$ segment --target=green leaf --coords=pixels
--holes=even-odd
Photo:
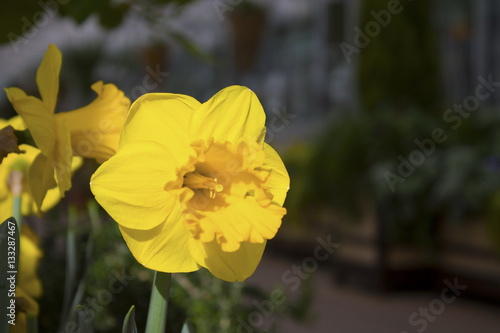
[[[77,266],[76,268],[77,257],[76,248],[75,233],[77,214],[75,207],[69,207],[68,225],[66,245],[66,267],[64,288],[63,301],[63,309],[72,309],[71,305],[76,284],[76,274]],[[68,319],[68,310],[66,310],[61,312],[61,323],[65,323]]]
[[[9,320],[15,319],[15,285],[17,280],[17,274],[19,258],[19,231],[17,223],[15,219],[11,217],[5,221],[0,226],[0,303],[0,332],[9,332]],[[11,316],[11,308],[14,312]]]
[[[135,322],[135,308],[136,307],[132,306],[126,316],[125,316],[123,324],[122,333],[136,333],[138,332],[136,323]]]
[[[187,319],[184,324],[182,328],[182,329],[181,333],[194,333],[194,329],[192,323]]]
[[[99,13],[104,5],[109,4],[110,0],[88,0],[86,1],[70,1],[66,4],[64,6],[60,6],[60,11],[59,13],[63,16],[70,16],[79,24],[83,23],[89,16],[95,13]]]
[[[38,333],[38,316],[36,315],[27,315],[26,318],[27,333]]]
[[[88,239],[85,252],[85,263],[83,268],[83,272],[73,297],[71,304],[68,309],[76,308],[81,302],[84,295],[87,284],[87,278],[89,274],[92,263],[95,243],[96,238],[99,234],[101,229],[100,220],[97,204],[93,199],[88,204],[88,214],[90,218],[90,223],[92,230]],[[70,210],[70,219],[70,229],[73,229],[73,225],[77,222],[71,222],[72,221],[76,221],[77,217],[76,210]],[[60,331],[64,330],[65,322],[61,320],[59,330]],[[68,235],[68,242],[70,243],[75,242],[69,239],[71,238],[75,238]],[[76,249],[75,252],[72,256],[76,256]],[[74,248],[74,244],[69,247]]]

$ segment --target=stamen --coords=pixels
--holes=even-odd
[[[210,194],[210,198],[215,198],[216,194],[223,191],[223,185],[218,183],[217,178],[213,178],[207,177],[202,175],[197,172],[190,172],[184,176],[184,180],[183,185],[188,187],[192,189],[208,189]]]

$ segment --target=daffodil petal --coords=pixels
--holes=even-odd
[[[29,296],[37,298],[42,296],[43,290],[42,283],[37,273],[39,263],[43,255],[43,252],[40,247],[40,241],[37,235],[27,225],[23,225],[20,237],[20,246],[21,250],[19,259],[20,263],[18,273],[18,286],[22,288]]]
[[[21,89],[16,87],[12,87],[10,88],[4,88],[5,91],[9,100],[11,103],[16,100],[20,100],[25,98],[29,96]],[[10,119],[8,122],[9,122],[10,125]]]
[[[17,130],[25,130],[26,128],[26,124],[25,124],[23,119],[18,115],[9,119],[7,123],[13,127]],[[15,89],[17,89],[16,87]],[[24,95],[24,92],[23,93]]]
[[[270,176],[266,183],[266,186],[273,195],[273,202],[274,202],[282,206],[285,200],[290,184],[290,179],[287,171],[280,157],[274,149],[266,143],[264,143],[263,147],[266,157],[264,162],[263,169],[270,170]]]
[[[265,114],[261,104],[256,96],[251,90],[246,87],[240,86],[231,86],[222,90],[201,106],[194,114],[192,118],[191,135],[194,137],[202,137],[207,141],[213,138],[217,141],[222,142],[227,141],[236,142],[242,139],[247,139],[254,140],[261,144],[265,135]]]
[[[266,242],[253,244],[247,243],[242,243],[238,251],[232,252],[224,252],[216,242],[203,243],[191,238],[189,246],[192,255],[199,265],[205,267],[215,276],[220,279],[231,282],[238,281],[243,281],[253,274],[261,259],[265,248]]]
[[[16,298],[24,298],[26,302],[24,303],[23,304],[27,314],[34,315],[38,315],[39,311],[39,307],[37,302],[22,288],[18,287],[16,287],[16,292],[15,294]],[[15,325],[11,327],[16,327],[17,325],[17,319],[19,318],[16,318],[16,325]],[[23,331],[18,331],[21,332],[26,332],[25,330]],[[12,332],[12,329],[9,331]]]
[[[50,113],[54,113],[56,104],[59,87],[59,77],[62,60],[62,54],[54,44],[50,44],[37,71],[36,78],[36,82],[43,102]]]
[[[41,209],[44,213],[49,210],[55,206],[61,199],[61,194],[59,188],[53,188],[48,190],[44,199],[42,203]],[[30,191],[29,193],[25,193],[25,198],[23,195],[22,203],[23,201],[22,210],[22,214],[25,216],[33,215],[36,210],[34,210],[35,205],[31,197]],[[83,165],[83,159],[79,157],[73,157],[71,165],[71,174],[72,174]],[[21,149],[25,149],[22,146]]]
[[[175,148],[180,153],[185,152],[191,143],[188,133],[189,120],[192,115],[194,110],[200,106],[200,103],[191,97],[185,95],[162,93],[152,93],[143,95],[134,102],[131,107],[123,128],[120,140],[120,146],[131,142],[144,141],[151,141],[160,142]],[[183,158],[183,165],[187,161]]]
[[[169,272],[190,272],[199,269],[199,264],[192,258],[187,245],[190,237],[189,233],[183,224],[183,219],[178,202],[167,220],[154,228],[149,230],[141,230],[131,229],[121,226],[120,229],[123,237],[132,253],[139,263],[153,270]]]
[[[32,163],[29,170],[29,184],[34,201],[38,209],[39,214],[41,211],[41,206],[46,194],[48,190],[57,186],[54,176],[54,171],[51,160],[50,160],[41,153],[37,155],[37,156]]]
[[[166,183],[177,178],[176,169],[172,155],[164,146],[154,142],[140,142],[129,144],[123,147],[112,157],[101,165],[91,178],[91,189],[96,199],[121,226],[128,228],[140,230],[148,230],[156,227],[167,219],[177,201],[177,197],[164,189]]]
[[[37,316],[39,312],[39,306],[37,302],[24,291],[21,287],[17,286],[15,294],[16,298],[16,308],[21,308],[27,312],[20,311],[16,311],[15,325],[10,326],[9,333],[24,333],[28,332],[27,321],[27,316]]]
[[[55,114],[56,121],[60,124],[64,122],[66,126],[71,132],[71,142],[74,155],[90,158],[95,158],[100,164],[115,154],[118,148],[120,138],[120,134],[130,106],[130,100],[113,84],[104,84],[100,80],[91,86],[92,90],[96,92],[98,96],[89,104],[81,108],[67,112],[62,112]]]
[[[14,87],[5,89],[8,98],[19,115],[21,116],[28,127],[35,142],[44,155],[48,157],[52,155],[54,148],[54,143],[56,139],[56,125],[54,121],[53,116],[44,103],[39,99],[32,96],[28,96],[20,89]]]
[[[61,197],[64,197],[66,191],[68,191],[71,187],[72,161],[73,155],[71,147],[71,138],[70,133],[63,123],[56,126],[58,132],[56,144],[55,156],[55,160],[53,163],[53,167],[55,171],[56,178]]]
[[[29,166],[40,152],[37,148],[23,144],[18,147],[25,153],[21,154],[9,154],[0,165],[0,179],[6,180],[12,169],[16,169],[24,172],[21,211],[23,216],[27,216],[35,214],[38,209],[33,199],[29,184]],[[5,182],[0,187],[0,220],[4,221],[7,218],[12,215],[12,195]],[[61,197],[59,189],[55,187],[48,190],[42,203],[41,210],[45,212],[52,208],[60,201]],[[21,130],[25,128],[24,122],[21,117],[17,116],[5,121],[0,118],[0,127],[8,125],[12,126],[17,130]],[[79,157],[73,157],[71,169],[73,173],[83,165],[83,159]]]

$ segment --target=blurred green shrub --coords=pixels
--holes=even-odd
[[[369,44],[361,50],[359,57],[359,80],[361,103],[367,111],[376,112],[381,107],[387,107],[403,112],[408,106],[417,106],[423,108],[426,112],[435,113],[436,103],[439,99],[438,82],[439,78],[438,57],[436,34],[430,21],[432,0],[398,2],[397,10],[387,19],[388,23],[380,24],[374,16],[381,16],[380,11],[388,11],[389,4],[397,3],[385,0],[364,0],[362,4],[360,29],[369,37]],[[369,21],[380,26],[379,34],[370,33]]]
[[[434,230],[440,222],[459,222],[470,216],[484,215],[486,204],[491,196],[500,190],[500,115],[497,110],[480,110],[464,121],[460,127],[454,130],[440,118],[434,117],[418,109],[409,109],[404,112],[391,112],[344,114],[335,117],[318,139],[310,148],[295,146],[284,156],[291,175],[293,189],[287,199],[288,219],[294,221],[305,222],[327,209],[356,218],[360,216],[367,201],[375,206],[377,211],[385,218],[387,240],[393,242],[411,242],[425,246],[433,243]],[[433,132],[440,129],[440,143],[433,140]]]

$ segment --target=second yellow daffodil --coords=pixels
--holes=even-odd
[[[69,130],[62,124],[56,123],[54,114],[59,86],[59,75],[62,58],[60,51],[54,46],[50,45],[36,74],[36,82],[42,99],[27,95],[22,89],[14,87],[5,89],[8,97],[15,109],[25,122],[38,148],[41,152],[34,160],[29,172],[29,182],[36,205],[40,208],[43,200],[48,190],[57,186],[62,197],[71,187],[71,165],[72,155]],[[54,170],[56,178],[54,178]]]
[[[21,195],[21,214],[24,216],[32,215],[37,213],[37,206],[34,201],[30,185],[28,181],[29,170],[34,160],[41,153],[38,149],[28,145],[23,144],[18,147],[25,152],[21,154],[11,153],[0,164],[0,221],[2,222],[12,215],[13,196],[7,183],[12,171],[17,170],[23,173]],[[60,201],[61,197],[59,190],[56,187],[48,190],[40,209],[45,212],[53,207]],[[25,126],[23,121],[18,115],[8,120],[0,119],[0,128],[10,125],[17,130],[24,130]],[[77,170],[83,163],[83,159],[79,157],[73,157],[71,167],[73,172]]]
[[[114,85],[98,82],[91,87],[98,95],[97,99],[87,106],[74,111],[55,114],[55,110],[59,88],[59,77],[62,60],[61,52],[51,43],[37,71],[36,82],[42,99],[33,96],[29,96],[21,89],[14,87],[5,89],[8,98],[17,112],[24,120],[40,152],[32,163],[28,179],[35,203],[40,213],[43,201],[49,189],[57,187],[62,197],[71,187],[71,163],[73,155],[95,158],[101,163],[115,153],[118,146],[118,138],[131,101],[119,90]]]

